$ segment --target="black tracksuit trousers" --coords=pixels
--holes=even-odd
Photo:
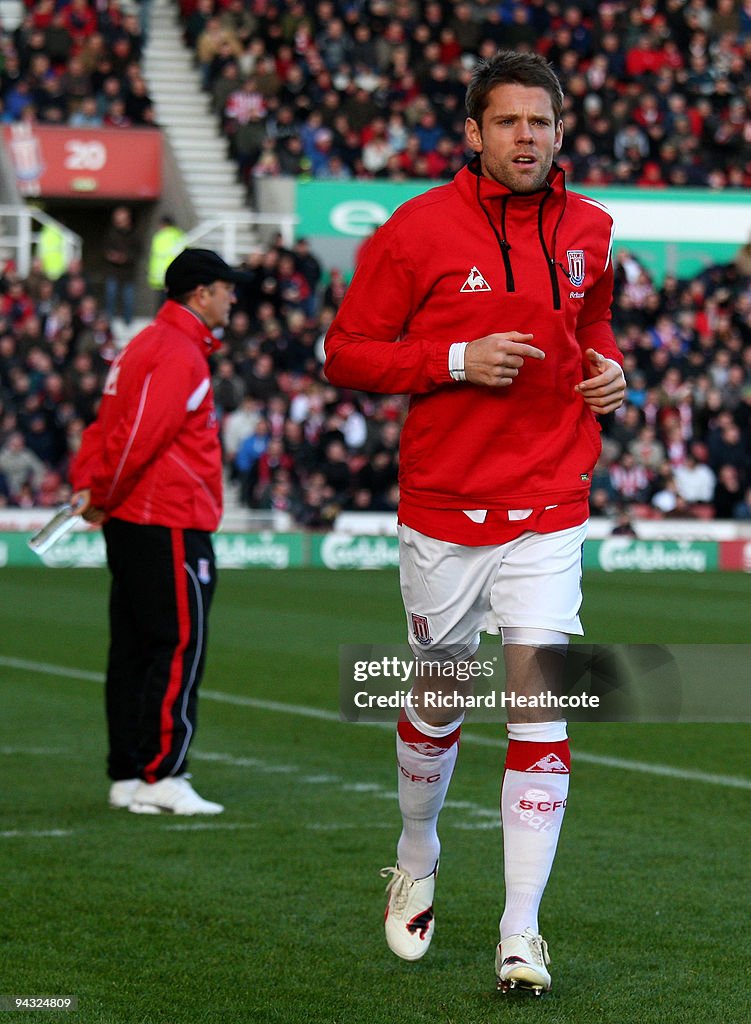
[[[110,599],[110,641],[106,686],[106,709],[109,738],[108,773],[113,780],[141,778],[151,783],[165,776],[183,774],[187,765],[187,752],[196,728],[197,692],[205,664],[208,616],[215,585],[215,560],[209,532],[136,524],[112,518],[103,526],[112,581]]]

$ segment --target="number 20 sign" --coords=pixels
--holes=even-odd
[[[21,122],[2,126],[0,130],[14,166],[19,191],[24,195],[47,197],[81,196],[87,194],[106,199],[156,199],[162,192],[162,134],[160,130],[149,128],[107,128],[86,130]]]
[[[101,141],[93,140],[72,139],[65,143],[65,155],[64,165],[68,170],[83,171],[97,171],[102,169],[107,161],[107,148]]]

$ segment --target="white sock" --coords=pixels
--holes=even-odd
[[[506,900],[500,924],[501,939],[520,933],[527,928],[539,933],[538,916],[540,904],[553,862],[568,795],[570,759],[565,722],[508,724],[509,741],[501,797],[501,811],[504,847],[504,865]]]
[[[444,802],[456,761],[461,724],[463,717],[445,726],[432,726],[422,721],[408,704],[398,724],[396,747],[397,751],[399,804],[402,815],[403,827],[397,848],[398,865],[415,878],[422,878],[432,873],[440,854],[440,843],[437,832],[437,821]]]

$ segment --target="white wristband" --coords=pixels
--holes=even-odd
[[[466,381],[464,365],[465,357],[465,351],[468,343],[463,342],[453,343],[449,349],[448,362],[449,373],[453,380],[458,381]]]

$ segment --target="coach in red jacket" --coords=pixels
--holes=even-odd
[[[102,523],[112,581],[110,604],[110,639],[106,691],[109,744],[110,805],[139,813],[218,814],[223,806],[200,798],[189,782],[186,757],[196,726],[197,692],[205,661],[208,615],[215,584],[215,565],[211,539],[222,514],[222,462],[207,358],[217,344],[213,329],[227,325],[236,283],[247,279],[210,250],[187,249],[175,258],[165,273],[167,299],[153,323],[133,338],[113,364],[106,381],[97,420],[86,430],[72,472],[75,502],[89,522]]]
[[[552,162],[562,143],[562,91],[552,70],[539,55],[502,52],[476,66],[467,94],[466,142],[476,156],[452,181],[404,204],[372,238],[326,338],[326,373],[332,384],[377,392],[410,393],[412,399],[401,439],[399,528],[401,585],[412,649],[419,659],[456,664],[474,657],[482,630],[503,634],[507,696],[533,698],[560,693],[568,635],[580,633],[580,566],[592,472],[601,447],[596,415],[615,410],[623,400],[625,384],[610,322],[612,294],[612,217],[598,202],[567,191],[562,170]],[[496,954],[496,982],[501,989],[526,988],[540,994],[551,987],[547,946],[539,933],[538,909],[553,861],[568,792],[569,754],[566,725],[559,711],[522,702],[508,709],[508,750],[501,794],[506,896]],[[456,759],[466,689],[449,680],[456,707],[430,707],[425,697],[440,688],[432,675],[414,685],[397,730],[399,797],[403,823],[395,867],[388,868],[386,939],[394,954],[413,961],[426,953],[434,928],[433,898],[440,847],[436,827]]]

